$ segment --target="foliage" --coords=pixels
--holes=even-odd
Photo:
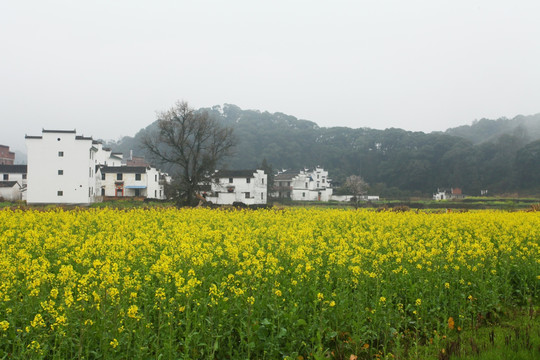
[[[174,174],[173,186],[176,192],[173,193],[178,205],[194,206],[198,201],[196,194],[201,191],[201,186],[207,185],[213,181],[213,174],[221,160],[229,154],[234,145],[234,139],[231,128],[221,126],[215,119],[209,117],[207,112],[196,112],[188,106],[187,102],[178,102],[170,110],[160,113],[156,131],[149,130],[142,136],[142,144],[149,152],[153,158],[163,164],[167,164],[178,171]]]
[[[536,179],[538,167],[530,167],[537,160],[531,147],[518,156],[518,152],[532,140],[540,139],[540,115],[520,117],[510,120],[482,120],[473,125],[449,130],[445,133],[435,132],[428,134],[397,129],[378,130],[365,128],[354,129],[342,127],[321,128],[314,123],[283,114],[241,109],[234,105],[227,104],[201,110],[222,125],[233,128],[238,140],[236,147],[236,155],[229,159],[228,166],[234,169],[255,168],[265,159],[277,169],[297,169],[320,165],[329,170],[336,187],[342,186],[349,175],[360,174],[372,185],[373,194],[389,197],[429,196],[439,187],[461,187],[466,195],[480,194],[480,190],[488,189],[491,194],[520,191],[540,192]],[[126,138],[118,144],[110,144],[118,151],[127,151],[138,148],[144,132],[156,128],[155,123],[132,138]],[[474,133],[474,139],[467,136]]]
[[[462,330],[474,326],[479,316],[494,323],[505,308],[539,305],[540,295],[540,212],[478,212],[438,214],[408,212],[296,209],[292,210],[230,211],[164,208],[115,210],[106,208],[68,211],[0,210],[0,358],[168,358],[199,359],[203,358],[336,359],[392,357],[432,341],[437,344],[457,330],[449,328],[449,318]]]

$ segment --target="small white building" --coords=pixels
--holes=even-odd
[[[215,182],[209,185],[207,191],[202,194],[206,200],[218,205],[231,205],[236,202],[248,205],[262,205],[267,203],[267,176],[263,170],[219,170],[214,174]]]
[[[28,169],[27,180],[27,203],[32,204],[61,203],[66,204],[89,204],[95,201],[95,156],[98,150],[94,145],[93,138],[76,135],[76,130],[44,130],[41,136],[26,136]]]
[[[100,186],[100,195],[106,197],[140,197],[156,199],[165,199],[165,193],[164,189],[165,183],[165,175],[158,170],[152,167],[138,166],[103,166],[98,169],[100,176],[99,188]]]
[[[22,199],[22,188],[20,184],[16,181],[0,181],[0,201],[16,201]]]
[[[462,190],[459,188],[453,188],[449,189],[437,189],[437,193],[434,194],[433,197],[434,200],[457,200],[464,199],[465,197],[466,196],[462,194]]]
[[[274,183],[273,196],[277,198],[289,198],[296,201],[330,201],[334,190],[331,185],[331,180],[328,176],[328,171],[318,166],[314,169],[306,169],[298,171],[284,171],[274,176]]]
[[[11,201],[24,200],[26,199],[27,173],[27,165],[0,165],[0,182],[4,182],[6,184],[1,185],[0,196],[5,200]],[[17,185],[12,184],[15,181]]]

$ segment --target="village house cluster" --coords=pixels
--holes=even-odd
[[[132,151],[126,159],[122,153],[116,153],[91,137],[77,135],[75,130],[43,130],[40,136],[25,136],[27,151],[27,165],[14,165],[15,154],[6,146],[0,144],[0,199],[11,201],[24,200],[29,204],[72,204],[85,205],[114,198],[166,199],[165,186],[172,181],[170,176],[147,163],[143,157],[134,157]],[[352,196],[334,196],[330,177],[327,170],[318,166],[312,169],[290,170],[279,171],[276,175],[266,174],[261,169],[237,170],[217,170],[213,175],[214,181],[209,184],[202,184],[201,200],[219,205],[242,203],[246,205],[259,205],[266,204],[269,196],[278,199],[289,199],[293,201],[347,201]],[[267,176],[274,176],[274,186],[269,189]]]
[[[122,153],[115,153],[90,137],[77,135],[75,130],[42,130],[41,136],[26,136],[27,156],[27,165],[0,164],[0,173],[3,177],[0,186],[0,197],[8,201],[25,200],[29,204],[89,204],[102,201],[108,197],[130,196],[142,198],[165,199],[164,186],[169,177],[162,172],[137,158],[124,159]]]

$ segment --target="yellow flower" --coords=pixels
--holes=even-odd
[[[415,302],[416,306],[421,306],[422,302],[422,301],[419,297]]]
[[[320,293],[318,293],[317,296],[318,300],[321,301],[324,299],[324,294]]]
[[[4,331],[5,331],[9,328],[9,324],[10,325],[8,321],[5,320],[0,322],[0,329]]]
[[[386,298],[382,296],[383,297],[380,297],[379,301],[384,304],[386,302]]]
[[[114,348],[116,348],[119,344],[117,339],[115,337],[110,343],[110,345]]]
[[[136,319],[140,318],[137,316],[138,312],[138,306],[136,305],[131,305],[129,308],[127,313],[128,317]]]

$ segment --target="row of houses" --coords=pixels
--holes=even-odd
[[[27,151],[27,165],[13,165],[14,157],[7,147],[0,147],[9,164],[0,164],[0,173],[3,177],[0,182],[0,198],[11,201],[24,199],[29,204],[89,204],[110,198],[129,197],[159,199],[165,199],[165,185],[171,181],[169,176],[145,162],[144,158],[134,157],[132,153],[126,160],[122,153],[115,153],[90,137],[77,135],[75,130],[43,130],[40,136],[25,136]],[[312,169],[302,169],[297,171],[283,170],[274,176],[274,186],[268,189],[268,175],[261,169],[247,170],[218,170],[214,175],[214,182],[204,185],[201,195],[206,201],[221,205],[239,203],[250,205],[266,204],[269,196],[280,199],[289,199],[295,201],[316,201],[343,200],[333,196],[332,182],[327,171],[318,166]]]

